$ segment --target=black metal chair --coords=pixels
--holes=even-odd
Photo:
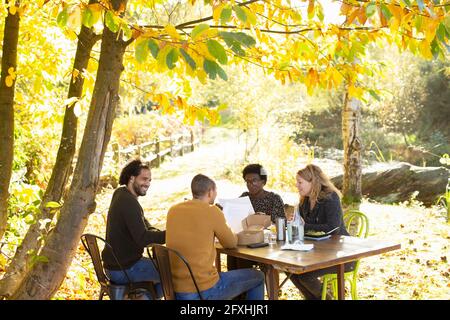
[[[91,234],[83,234],[81,237],[81,241],[84,247],[89,254],[91,258],[98,281],[101,287],[99,296],[99,300],[102,300],[104,295],[107,294],[111,300],[123,300],[127,297],[132,298],[136,297],[142,290],[147,290],[151,295],[153,299],[158,299],[154,283],[150,281],[142,282],[132,282],[126,272],[121,266],[111,246],[101,237]],[[98,241],[102,241],[104,245],[109,247],[116,262],[120,267],[121,270],[125,275],[129,283],[123,285],[113,283],[107,276],[103,267],[99,248]]]
[[[200,291],[191,268],[189,264],[185,258],[177,251],[158,244],[152,245],[153,257],[155,258],[160,276],[162,286],[165,300],[176,300],[176,297],[173,285],[172,276],[169,253],[173,254],[181,260],[187,268],[191,277],[200,299],[200,300],[204,300],[204,299]]]

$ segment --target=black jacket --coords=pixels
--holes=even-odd
[[[144,217],[143,210],[135,196],[129,192],[126,187],[119,187],[114,193],[111,202],[107,218],[106,235],[106,240],[111,246],[121,266],[125,269],[129,268],[142,258],[143,251],[145,247],[152,243],[162,244],[165,243],[165,231],[161,231],[151,226]],[[120,270],[119,266],[115,260],[109,248],[106,246],[102,253],[104,267],[109,270]]]
[[[310,211],[310,204],[308,196],[300,207],[300,213],[305,221],[305,227],[304,225],[305,232],[309,230],[329,232],[331,230],[339,226],[339,229],[333,232],[332,234],[345,235],[349,235],[345,227],[341,205],[339,197],[334,191],[322,199],[318,200],[314,208]]]

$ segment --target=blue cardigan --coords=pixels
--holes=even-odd
[[[345,235],[349,235],[345,227],[341,205],[339,197],[334,191],[324,198],[317,201],[315,207],[311,210],[308,196],[300,207],[300,213],[305,222],[305,227],[304,225],[305,232],[310,230],[327,232],[339,226],[340,228],[331,234]]]

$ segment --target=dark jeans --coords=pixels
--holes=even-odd
[[[239,258],[227,255],[227,269],[228,271],[242,269],[251,268],[253,268],[259,265],[255,262],[250,260]],[[233,300],[245,300],[245,294],[241,294],[241,295],[235,297]]]
[[[132,282],[143,282],[150,281],[155,282],[155,286],[156,292],[158,297],[162,297],[163,294],[158,271],[157,271],[153,262],[148,258],[142,258],[132,266],[125,271]],[[111,281],[117,284],[128,284],[128,279],[122,271],[110,270],[105,270],[107,275]],[[152,299],[150,293],[147,294],[148,298]]]
[[[318,278],[326,274],[337,274],[337,266],[327,268],[301,274],[293,274],[290,279],[293,283],[300,291],[304,297],[308,300],[320,300],[322,295],[322,281]],[[353,271],[356,263],[355,261],[346,263],[344,268],[346,272]]]
[[[246,300],[264,300],[264,274],[260,271],[252,269],[240,269],[226,272],[220,272],[219,275],[220,279],[214,286],[201,292],[203,298],[207,300],[229,300],[244,293],[246,294]],[[177,292],[176,295],[177,300],[198,300],[200,296],[196,293],[183,293]]]

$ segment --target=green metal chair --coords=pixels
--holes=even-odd
[[[369,221],[366,215],[361,212],[357,210],[352,209],[344,213],[344,221],[346,228],[350,234],[350,235],[361,238],[367,238],[369,231]],[[356,283],[357,285],[358,272],[360,261],[361,260],[357,260],[353,271],[346,272],[344,275],[345,282],[349,282],[351,290],[351,295],[353,300],[358,300],[357,290]],[[327,274],[323,276],[322,300],[326,300],[327,292],[328,285],[331,285],[333,295],[334,299],[337,299],[337,274]]]

